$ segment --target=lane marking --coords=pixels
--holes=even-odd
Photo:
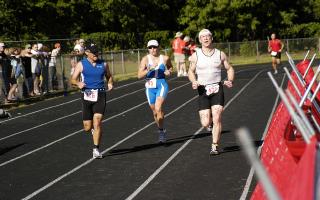
[[[23,198],[23,200],[27,200],[32,198],[36,196],[38,194],[50,187],[56,183],[60,181],[66,177],[77,171],[83,167],[89,164],[95,160],[95,159],[92,158],[81,164],[64,174],[35,191],[27,196]],[[143,130],[149,127],[154,124],[155,124],[155,122],[151,122],[139,130],[136,131],[120,141],[110,147],[106,149],[102,152],[100,153],[104,154],[109,151],[118,146],[129,139],[137,134]],[[195,96],[184,103],[169,113],[164,116],[167,117],[168,117],[185,106],[189,103],[197,98],[198,97],[197,95]]]
[[[76,131],[59,139],[45,145],[33,150],[14,158],[4,162],[0,164],[0,167],[4,166],[17,160],[25,157],[41,150],[59,142],[72,136],[85,130],[83,129]],[[117,117],[121,116],[126,113],[131,111],[149,102],[147,101],[145,101],[129,109],[117,114],[110,117],[102,121],[102,123],[109,121]],[[191,83],[190,82],[185,84],[184,84],[169,91],[169,93],[170,93],[187,85]]]
[[[81,99],[79,98],[78,98],[67,102],[65,102],[61,104],[56,105],[48,107],[35,111],[25,114],[14,117],[12,117],[8,119],[4,120],[0,120],[0,124],[3,123],[14,120],[20,118],[24,117],[41,112],[47,110],[68,104],[77,101]],[[114,90],[115,90],[132,85],[141,82],[145,80],[140,80],[138,81],[137,81],[130,83],[114,88]],[[250,68],[248,69],[239,70],[237,73],[247,71],[249,71],[256,68]],[[173,77],[175,78],[168,79],[168,81],[172,81],[173,80],[178,79],[178,77]],[[146,88],[141,88],[144,89]]]
[[[246,200],[246,198],[248,194],[253,177],[254,173],[254,170],[252,166],[251,168],[248,177],[241,196],[239,200]],[[270,115],[262,137],[261,140],[265,140],[264,139],[266,135],[270,124],[274,113],[278,104],[279,98],[279,94],[278,94],[275,100],[275,102],[273,106],[273,108]],[[260,155],[263,144],[258,148],[257,153],[259,157]],[[280,87],[282,87],[285,79],[285,75],[284,74]]]
[[[73,173],[77,171],[83,167],[91,163],[94,159],[92,158],[88,160],[80,165],[79,165],[68,172],[64,174],[42,187],[25,197],[22,199],[27,200],[32,198],[35,196],[63,179]],[[114,148],[121,144],[132,137],[140,132],[145,129],[154,124],[155,124],[155,122],[151,122],[153,123],[150,123],[144,127],[142,129],[138,130],[122,140],[110,147],[103,151],[102,154],[104,154]],[[191,99],[186,102],[169,113],[164,116],[167,117],[179,110],[186,105],[197,98],[198,98],[198,94]],[[229,101],[225,107],[225,108],[228,107],[233,100],[238,97],[243,90],[242,88],[230,101]],[[247,87],[257,76],[258,78],[258,74],[253,78],[253,80],[246,84],[244,87]],[[190,144],[189,143],[190,140],[189,139],[186,143]],[[258,73],[260,74],[261,72],[262,74],[262,71]],[[183,150],[182,148],[179,152]],[[170,162],[169,160],[168,165]],[[160,169],[159,174],[161,171]]]
[[[7,136],[0,138],[0,141],[7,139],[12,137],[35,129],[52,123],[58,121],[72,116],[78,114],[82,112],[81,110],[74,113],[58,118],[41,124],[28,129],[25,129],[21,131],[13,133]],[[143,90],[145,90],[145,88],[141,88],[133,92],[125,94],[120,96],[107,101],[106,103],[109,103],[114,101],[125,97],[130,95],[134,94]],[[175,78],[171,79],[169,80],[172,80],[177,79]],[[3,122],[5,121],[0,121],[0,123]],[[59,106],[63,104],[58,105]],[[80,99],[75,99],[78,100]],[[17,116],[16,118],[18,118]]]
[[[48,107],[35,111],[22,115],[21,115],[4,120],[1,120],[0,123],[2,123],[14,120],[19,118],[24,117],[41,112],[47,110],[61,106],[74,102],[80,100],[80,98],[78,98],[67,102],[65,102],[61,104],[56,105]],[[114,89],[114,90],[118,90],[118,89],[132,85],[143,81],[145,80],[140,80],[138,81],[137,81],[123,85],[119,86],[115,88]],[[174,79],[169,79],[168,81],[175,79],[177,78],[172,78]]]
[[[203,130],[203,127],[202,127],[197,131],[196,131],[190,139],[186,142],[175,152],[169,157],[169,159],[164,162],[150,177],[143,183],[130,195],[125,199],[127,200],[131,200],[137,196],[143,189],[147,187],[147,186],[167,165],[169,165],[172,160],[184,149],[188,146],[195,137],[197,135]],[[224,110],[243,92],[263,71],[263,70],[262,70],[253,77],[232,99],[230,99],[224,108]]]

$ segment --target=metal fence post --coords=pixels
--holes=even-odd
[[[121,60],[122,64],[122,70],[123,74],[125,74],[125,70],[124,59],[124,51],[121,51],[121,58],[122,62]]]
[[[260,54],[259,53],[259,45],[258,47],[259,43],[260,42],[256,41],[256,59],[258,62]]]
[[[291,52],[289,50],[289,40],[287,38],[286,43],[287,48],[286,46],[287,52]]]
[[[110,53],[111,59],[111,67],[112,75],[114,75],[114,58],[112,50]]]
[[[231,59],[231,46],[229,42],[228,43],[228,55],[230,61]]]
[[[137,55],[138,53],[138,65],[139,67],[140,59],[140,52],[138,48],[137,52],[138,50]]]

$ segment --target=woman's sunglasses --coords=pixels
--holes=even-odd
[[[149,46],[148,49],[153,49],[151,48],[157,49],[159,47],[157,46]]]

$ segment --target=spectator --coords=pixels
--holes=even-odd
[[[84,39],[79,39],[74,48],[74,51],[78,51],[79,53],[79,54],[83,55],[84,51],[84,46],[85,42]]]
[[[33,78],[33,84],[34,94],[36,95],[40,95],[40,89],[39,85],[40,83],[41,67],[40,58],[41,54],[38,49],[38,44],[33,44],[32,47],[31,51],[32,55],[31,60],[31,70]]]
[[[189,62],[186,62],[186,67],[187,69],[187,65],[188,63],[188,67],[189,65],[191,55],[195,52],[195,50],[197,47],[195,43],[189,36],[185,36],[183,40],[184,40],[186,44],[185,43],[185,47],[184,49],[185,55],[188,61]]]
[[[52,91],[56,89],[57,83],[56,68],[57,60],[57,56],[59,55],[61,47],[60,43],[55,43],[54,48],[51,53],[51,58],[49,64],[49,78],[48,76],[49,91]]]
[[[17,95],[16,91],[18,87],[17,80],[20,76],[22,71],[21,68],[21,60],[20,56],[21,50],[18,48],[15,47],[10,49],[11,57],[10,55],[11,65],[9,68],[9,72],[10,76],[9,78],[10,88],[7,98],[8,101],[16,101],[17,99]]]
[[[182,38],[183,38],[183,34],[181,32],[177,32],[175,36],[175,38],[172,43],[172,47],[174,55],[174,60],[176,64],[177,72],[177,76],[179,77],[185,75],[183,76],[187,76],[186,68],[185,63],[185,55],[184,53],[185,43]]]
[[[46,94],[48,91],[49,90],[48,85],[48,68],[51,57],[51,53],[50,49],[46,46],[41,45],[43,46],[39,49],[41,54],[40,58],[42,67],[40,78],[40,87],[43,94]]]
[[[84,45],[85,41],[82,39],[78,40],[75,41],[75,46],[72,52],[71,53],[71,67],[70,74],[72,77],[72,75],[74,71],[75,67],[79,61],[83,58],[84,52]]]
[[[31,59],[32,55],[31,50],[31,45],[29,44],[27,44],[21,54],[22,55],[21,59],[22,61],[23,69],[24,83],[27,90],[27,92],[29,96],[33,96],[35,95],[33,91],[33,81],[31,69]]]
[[[9,76],[8,72],[10,65],[10,60],[6,53],[5,54],[6,47],[5,49],[5,44],[1,42],[0,45],[0,82],[1,86],[0,90],[1,94],[0,96],[4,98],[4,102],[7,103],[8,103],[7,96],[9,92],[10,87],[9,80]]]

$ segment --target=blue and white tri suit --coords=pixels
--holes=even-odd
[[[168,93],[169,89],[168,85],[165,79],[165,75],[164,73],[166,69],[166,67],[164,63],[163,55],[160,55],[158,65],[153,69],[148,72],[146,76],[147,83],[146,84],[146,94],[149,104],[150,105],[151,105],[155,104],[156,100],[157,97],[161,97],[165,99]],[[148,82],[152,79],[156,81],[155,85],[151,88],[147,86]],[[153,66],[154,66],[150,55],[147,55],[148,61],[148,67]]]

